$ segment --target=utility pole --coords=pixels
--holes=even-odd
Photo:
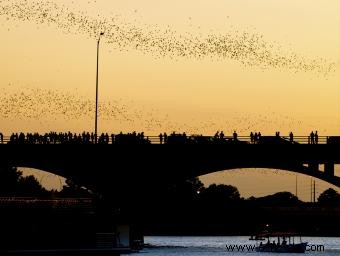
[[[98,114],[98,83],[99,73],[98,75],[99,67],[99,49],[100,39],[103,34],[105,33],[101,32],[98,38],[97,45],[97,59],[96,76],[96,98],[95,115],[95,144],[97,144],[97,132]]]
[[[312,204],[313,200],[313,178],[311,178],[310,189],[310,201]]]
[[[316,194],[315,185],[315,181],[314,179],[313,188],[313,201],[315,204],[316,200],[315,201],[316,198]]]
[[[298,188],[297,187],[297,176],[296,174],[295,187],[295,196],[297,197]]]

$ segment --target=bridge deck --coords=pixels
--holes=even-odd
[[[156,183],[159,178],[166,178],[170,180],[194,177],[223,170],[245,168],[264,168],[281,169],[305,174],[322,179],[340,187],[339,177],[334,176],[334,171],[328,173],[319,171],[319,164],[327,164],[333,166],[340,163],[340,144],[323,144],[317,145],[295,144],[186,144],[147,145],[87,144],[60,144],[56,145],[32,144],[0,144],[0,164],[21,167],[28,167],[40,169],[66,177],[77,179],[81,183],[95,185],[109,180],[130,182],[132,180],[145,180]]]

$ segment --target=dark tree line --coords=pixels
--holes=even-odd
[[[245,204],[263,206],[296,206],[305,204],[290,192],[279,192],[271,195],[260,197],[251,197],[247,199],[242,198],[237,188],[231,185],[219,184],[212,184],[206,188],[198,178],[194,178],[179,182],[169,185],[168,183],[165,190],[158,197],[166,204],[191,204],[197,202],[209,205],[209,206],[235,205]],[[85,188],[78,185],[68,178],[66,184],[61,191],[49,191],[45,189],[33,175],[23,177],[23,173],[16,168],[7,166],[5,167],[0,167],[0,196],[35,197],[94,197],[93,193]],[[331,187],[320,194],[317,203],[321,206],[329,206],[340,207],[340,194]]]
[[[33,175],[23,176],[23,173],[15,167],[5,166],[7,167],[0,167],[0,196],[7,197],[30,197],[47,198],[60,197],[64,198],[69,197],[91,197],[94,195],[85,188],[76,184],[70,180],[66,180],[66,184],[61,191],[50,190],[46,190],[40,183]]]
[[[335,206],[340,207],[340,195],[338,192],[331,188],[330,188],[321,193],[320,196],[318,198],[318,203],[323,206]]]
[[[300,200],[293,194],[289,192],[278,192],[274,194],[261,197],[255,197],[253,196],[246,199],[240,196],[238,189],[235,186],[222,184],[212,184],[206,188],[198,178],[194,178],[179,182],[175,185],[169,186],[165,193],[164,198],[170,199],[174,202],[179,203],[199,202],[207,204],[211,206],[214,205],[241,205],[274,206],[300,206],[307,204]],[[329,206],[340,207],[340,194],[331,187],[320,194],[318,198],[317,204],[323,206]]]
[[[44,197],[49,196],[50,192],[45,189],[41,185],[34,176],[28,176],[24,177],[21,171],[19,171],[14,167],[2,167],[0,170],[0,195],[2,196],[31,197],[35,197],[39,196]]]
[[[108,197],[100,197],[83,187],[78,185],[71,180],[67,180],[66,184],[61,191],[47,191],[34,176],[24,176],[17,168],[5,167],[0,167],[0,197],[26,197],[49,198],[63,198],[72,197],[96,199],[94,209],[99,219],[104,219],[105,214],[109,213],[107,219],[123,218],[141,226],[145,233],[151,235],[167,234],[182,235],[199,235],[203,234],[214,235],[250,234],[256,231],[266,223],[270,223],[278,229],[293,228],[305,232],[310,235],[340,235],[336,230],[340,229],[334,226],[340,215],[340,194],[332,189],[328,189],[319,196],[317,203],[313,205],[300,201],[296,196],[289,192],[280,192],[262,197],[242,198],[237,188],[231,185],[213,184],[207,187],[197,178],[174,182],[165,181],[155,187],[145,187],[139,190],[131,191],[132,195],[125,195],[118,192],[110,192]],[[93,221],[86,220],[86,225],[94,225]],[[116,202],[117,196],[111,193],[119,193],[118,197],[120,200]],[[107,222],[103,221],[103,227],[107,227]],[[97,220],[95,225],[99,225]]]
[[[142,206],[144,213],[139,221],[144,224],[145,234],[151,235],[247,235],[261,231],[265,224],[269,224],[275,228],[273,230],[298,232],[307,235],[339,235],[337,221],[340,216],[340,203],[339,194],[332,189],[328,189],[320,195],[316,204],[303,202],[290,192],[279,192],[268,196],[258,197],[242,198],[237,188],[231,185],[215,184],[205,187],[197,178],[195,178],[169,185],[161,191],[156,189],[152,194],[155,198],[145,197],[149,200],[144,200],[142,205],[138,205],[134,210],[139,213]]]

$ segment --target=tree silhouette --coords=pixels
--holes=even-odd
[[[201,198],[205,203],[212,204],[220,204],[220,205],[239,202],[241,199],[240,194],[237,188],[233,186],[229,185],[219,184],[220,185],[212,184],[208,187],[208,188],[204,189],[201,194]]]
[[[84,198],[93,197],[93,192],[84,187],[81,186],[77,184],[71,179],[66,179],[66,185],[63,186],[63,188],[58,194],[59,197],[82,197]]]
[[[18,185],[19,178],[21,177],[22,173],[17,170],[17,168],[6,166],[4,167],[0,167],[0,194],[3,196],[14,196],[16,190]]]
[[[32,197],[30,196],[39,197],[44,196],[44,197],[49,195],[49,192],[41,186],[41,185],[34,176],[25,176],[27,177],[22,176],[22,172],[15,167],[5,166],[7,167],[0,167],[0,196],[17,196],[21,197],[26,196]]]
[[[262,197],[256,198],[252,197],[247,200],[251,201],[253,205],[254,204],[260,206],[294,206],[298,205],[302,203],[296,196],[289,192],[279,192],[274,194]]]
[[[30,176],[23,177],[21,176],[18,183],[17,190],[18,195],[22,196],[26,196],[45,197],[50,195],[50,193],[44,188],[42,186],[36,179],[34,176],[30,175]]]
[[[320,205],[327,206],[340,206],[340,195],[338,192],[331,188],[330,188],[322,192],[318,198],[318,202]]]

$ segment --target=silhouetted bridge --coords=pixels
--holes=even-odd
[[[64,144],[0,144],[0,165],[35,168],[72,179],[79,184],[104,192],[126,192],[161,189],[157,186],[166,182],[170,184],[177,181],[225,170],[245,168],[268,168],[285,170],[308,175],[325,181],[340,187],[340,178],[335,175],[334,164],[340,164],[340,143],[314,145],[290,143],[274,143],[252,144],[244,143],[188,144],[175,143],[162,145],[158,144]]]
[[[295,144],[340,144],[340,136],[318,136],[317,139],[306,136],[295,136],[291,138],[288,136],[261,136],[253,138],[249,136],[227,136],[223,135],[223,137],[219,136],[187,135],[184,133],[174,133],[167,135],[163,134],[161,136],[145,136],[144,133],[138,133],[121,134],[103,134],[97,136],[98,144],[172,144],[177,143],[184,144],[217,144],[234,142],[243,143],[261,144],[265,143],[284,144],[290,143]],[[9,136],[4,136],[4,138],[0,132],[0,144],[69,144],[95,144],[95,138],[93,132],[92,134],[83,132],[82,134],[70,133],[51,133],[46,133],[42,135],[37,133],[33,134],[26,134],[22,133]]]

